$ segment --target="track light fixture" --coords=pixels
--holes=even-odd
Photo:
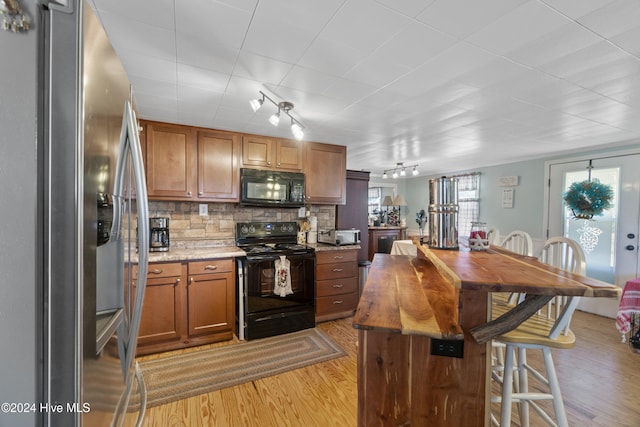
[[[280,116],[283,111],[291,120],[291,130],[296,140],[302,140],[304,136],[303,127],[300,122],[291,115],[290,112],[294,107],[293,103],[286,101],[276,102],[263,92],[259,91],[261,98],[249,100],[250,105],[254,112],[261,108],[264,103],[265,99],[269,100],[272,104],[278,108],[276,113],[270,116],[269,121],[272,125],[278,127],[280,120]]]
[[[412,168],[412,175],[416,177],[419,173],[417,169],[419,165],[404,166],[402,162],[397,163],[395,168],[386,170],[383,171],[382,179],[388,179],[388,173],[392,171],[392,178],[396,179],[398,176],[402,177],[406,177],[406,168]]]

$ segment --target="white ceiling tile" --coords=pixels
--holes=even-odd
[[[561,59],[568,55],[580,50],[600,43],[602,39],[587,29],[573,22],[569,22],[539,38],[533,40],[510,51],[505,53],[505,56],[516,62],[537,68],[556,60]]]
[[[458,41],[455,37],[433,29],[421,23],[412,21],[377,49],[376,54],[384,57],[388,60],[411,67],[417,67],[453,45]]]
[[[527,0],[488,0],[478,1],[456,0],[437,0],[430,5],[424,12],[417,16],[418,20],[426,23],[444,32],[462,39],[473,33],[517,7]]]
[[[376,0],[376,2],[381,4],[393,10],[403,14],[411,17],[415,17],[428,6],[436,0],[405,0],[401,1],[393,0]]]
[[[206,90],[215,91],[223,94],[228,84],[229,77],[227,74],[215,72],[213,71],[184,64],[177,64],[177,78],[178,84],[190,87],[200,88]]]
[[[633,0],[617,0],[580,18],[579,22],[604,37],[610,38],[638,27],[640,20],[640,2]]]
[[[174,12],[174,0],[138,0],[134,1],[126,0],[95,0],[93,1],[101,17],[104,12],[110,12],[115,13],[125,18],[150,25],[172,30],[175,30],[174,21],[175,23]]]
[[[504,54],[516,48],[556,30],[567,22],[567,19],[536,1],[528,1],[521,6],[502,16],[468,37],[467,41],[497,54]]]
[[[291,64],[275,60],[262,56],[247,52],[241,52],[237,59],[234,70],[234,75],[243,78],[252,80],[266,84],[271,84],[278,85],[284,78],[292,67]]]
[[[298,66],[294,66],[290,70],[280,84],[281,85],[292,89],[304,91],[321,94],[329,87],[337,81],[337,77],[308,68]]]
[[[365,58],[369,54],[358,50],[338,40],[332,40],[320,35],[311,44],[300,59],[298,65],[314,69],[337,76],[342,76]]]
[[[401,29],[410,20],[405,16],[401,15],[377,3],[372,3],[368,0],[347,0],[343,6],[322,30],[322,36],[335,41],[341,41],[360,51],[371,52]]]
[[[572,18],[577,19],[596,10],[601,8],[614,1],[615,0],[545,0],[545,3],[551,7]]]
[[[112,31],[109,37],[113,45],[116,46],[115,50],[120,54],[118,47],[123,48],[132,53],[136,53],[158,58],[175,61],[176,57],[175,32],[164,28],[134,21],[128,17],[124,17],[110,12],[101,13],[102,21]]]
[[[183,4],[176,1],[176,11],[175,16],[177,32],[198,37],[216,44],[223,44],[237,49],[241,47],[252,16],[252,11],[243,10],[207,0],[191,0],[187,7],[179,7]]]
[[[383,87],[408,73],[411,69],[408,67],[388,60],[385,56],[376,54],[377,52],[371,55],[361,62],[345,75],[346,78],[355,81],[359,81],[374,86]]]
[[[211,42],[203,38],[181,33],[176,36],[177,42],[177,62],[184,64],[229,74],[233,71],[239,52],[239,50],[226,45],[222,45]]]
[[[271,103],[254,113],[247,103],[263,91],[276,101],[287,100],[296,104],[292,114],[304,123],[306,140],[347,145],[347,168],[380,172],[402,161],[420,163],[421,174],[444,173],[598,147],[603,148],[638,142],[640,133],[640,36],[637,0],[402,0],[333,0],[320,2],[313,0],[192,0],[189,4],[166,0],[157,1],[95,0],[99,15],[130,79],[140,118],[288,138],[292,135],[286,122],[275,128],[266,119],[276,111]]]

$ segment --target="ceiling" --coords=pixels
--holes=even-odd
[[[285,100],[296,105],[290,114],[304,125],[304,140],[347,145],[347,168],[370,170],[375,176],[401,162],[405,165],[419,164],[420,175],[464,170],[591,149],[636,143],[640,138],[640,3],[636,0],[280,0],[135,0],[90,0],[131,80],[140,118],[278,137],[291,138],[290,121],[284,118],[276,129],[267,120],[277,109],[267,101],[255,114],[248,104],[262,91],[277,102]]]

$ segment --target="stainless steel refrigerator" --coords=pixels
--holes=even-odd
[[[101,426],[135,424],[144,413],[145,387],[135,359],[136,344],[146,280],[149,236],[146,186],[133,97],[126,74],[105,33],[89,4],[81,1],[70,1],[66,7],[51,3],[40,10],[41,58],[38,83],[41,89],[40,140],[42,155],[42,192],[43,196],[42,231],[44,273],[41,395],[39,403],[51,405],[40,411],[41,423],[47,426]]]

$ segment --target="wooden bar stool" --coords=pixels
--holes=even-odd
[[[524,427],[529,426],[529,405],[551,426],[568,426],[560,389],[551,353],[552,348],[572,348],[575,344],[575,337],[569,328],[571,318],[580,297],[553,298],[543,310],[534,315],[515,329],[496,338],[496,340],[506,345],[501,397],[495,400],[501,401],[501,415],[500,426],[511,426],[512,403],[518,403],[520,411],[520,425]],[[555,267],[575,273],[584,275],[586,269],[584,252],[575,241],[562,237],[555,237],[546,241],[539,258],[542,261]],[[527,350],[542,350],[546,375],[527,364]],[[529,375],[549,389],[549,393],[544,393],[529,391]],[[556,422],[543,409],[537,402],[541,400],[552,400]],[[494,319],[509,310],[508,306],[494,305]],[[513,393],[514,366],[517,366],[518,382],[518,391]],[[517,363],[514,357],[517,350]]]

